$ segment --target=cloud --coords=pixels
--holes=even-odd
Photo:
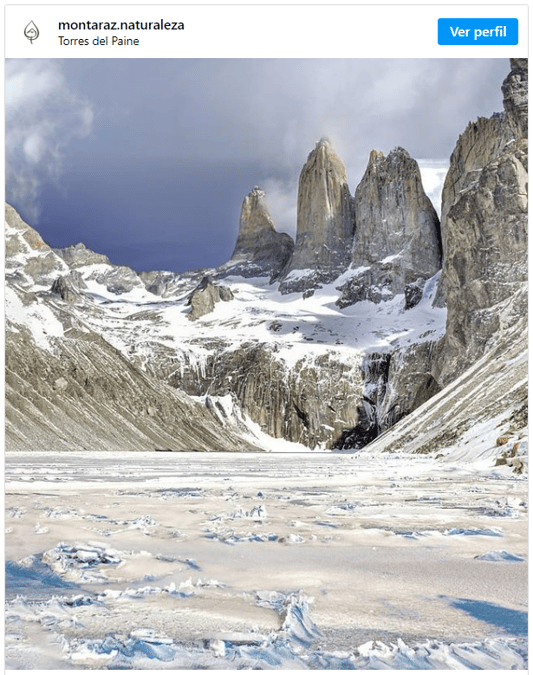
[[[100,252],[112,252],[112,260],[140,269],[163,267],[180,271],[219,264],[230,256],[236,241],[241,201],[255,184],[263,188],[277,230],[295,236],[298,175],[316,141],[327,135],[345,165],[352,195],[362,178],[372,149],[387,153],[399,145],[420,161],[425,188],[438,210],[447,159],[469,121],[502,109],[500,86],[509,69],[508,59],[69,59],[49,61],[29,60],[6,63],[6,147],[8,197],[31,223],[37,222],[31,211],[43,207],[38,229],[57,247],[82,241]],[[158,244],[158,254],[147,254]]]
[[[297,206],[297,195],[298,187],[297,180],[290,181],[282,180],[274,177],[270,177],[262,182],[261,186],[266,194],[266,203],[270,212],[276,228],[277,232],[285,232],[295,238],[296,234]]]
[[[12,60],[6,62],[5,88],[6,150],[6,196],[8,200],[24,206],[25,215],[37,222],[40,211],[40,196],[43,183],[52,181],[56,183],[66,168],[66,148],[74,138],[87,136],[92,129],[93,111],[90,102],[76,94],[67,84],[56,62],[45,60]]]
[[[449,160],[418,160],[423,186],[426,193],[436,210],[440,218],[441,208],[442,191],[444,183],[449,166]]]

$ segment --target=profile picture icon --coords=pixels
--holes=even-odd
[[[39,31],[36,25],[32,20],[27,25],[24,30],[24,34],[27,39],[30,40],[30,44],[39,37]]]

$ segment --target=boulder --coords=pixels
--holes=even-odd
[[[230,301],[234,297],[232,291],[227,287],[215,285],[210,277],[206,276],[189,296],[188,303],[191,307],[191,312],[187,315],[190,321],[195,320],[213,311],[216,303],[220,301]]]

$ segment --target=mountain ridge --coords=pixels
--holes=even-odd
[[[92,252],[81,244],[61,250],[52,249],[6,205],[6,275],[8,287],[6,355],[9,411],[6,441],[9,449],[48,445],[56,435],[61,448],[89,447],[91,410],[103,420],[93,442],[100,448],[117,447],[116,418],[131,449],[185,449],[191,445],[213,450],[269,449],[266,435],[307,448],[347,450],[369,446],[384,449],[392,427],[402,429],[418,410],[434,410],[440,395],[489,353],[504,354],[503,344],[523,350],[525,329],[517,332],[527,304],[526,228],[527,130],[527,61],[516,59],[503,86],[505,112],[469,125],[459,139],[445,183],[441,224],[422,187],[417,163],[400,147],[386,156],[374,150],[353,198],[347,188],[344,166],[327,139],[321,139],[309,155],[300,175],[297,240],[276,231],[264,192],[256,186],[244,200],[236,246],[230,261],[217,268],[188,273],[142,272],[113,265],[105,255]],[[209,294],[200,311],[190,317],[193,292]],[[524,389],[516,386],[515,410],[523,409]],[[61,429],[61,416],[70,420],[75,409],[80,422]],[[495,379],[496,371],[479,368],[483,375]],[[98,372],[98,360],[106,364],[107,373]],[[465,432],[448,430],[454,438]]]

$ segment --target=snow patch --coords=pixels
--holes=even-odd
[[[525,562],[525,559],[523,557],[515,555],[504,550],[497,551],[490,551],[474,557],[477,560],[492,562],[510,562],[514,563]]]
[[[5,287],[5,319],[17,325],[21,325],[28,329],[37,345],[42,349],[49,351],[53,350],[52,338],[64,337],[64,329],[62,324],[55,316],[51,309],[48,307],[38,298],[26,305],[21,300],[17,294],[10,286]]]

